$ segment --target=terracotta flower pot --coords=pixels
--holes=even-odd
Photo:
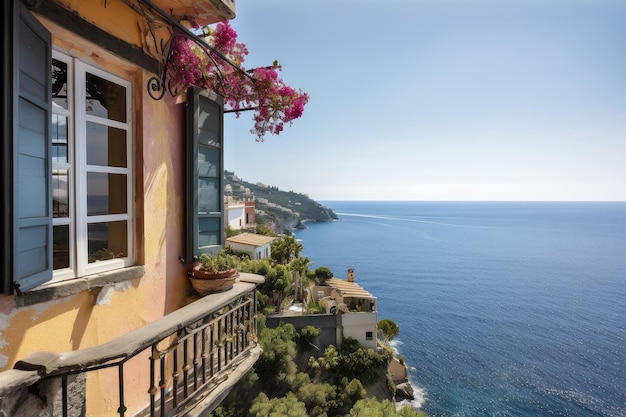
[[[201,269],[201,265],[194,265],[191,271],[187,272],[193,288],[197,292],[202,296],[204,296],[215,292],[227,290],[232,288],[239,275],[238,269],[230,269],[230,270],[214,272]]]
[[[239,274],[237,269],[231,269],[224,271],[219,271],[215,272],[202,269],[201,270],[201,266],[194,266],[190,272],[189,271],[189,276],[198,279],[205,279],[209,280],[214,279],[220,279],[235,276]]]
[[[191,282],[192,286],[197,293],[203,296],[220,291],[224,291],[232,288],[238,276],[226,277],[228,278],[206,279],[202,279],[194,278],[190,276],[189,278]]]

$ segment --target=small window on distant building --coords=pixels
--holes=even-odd
[[[369,331],[370,332],[366,332],[366,340],[373,340],[373,332]]]

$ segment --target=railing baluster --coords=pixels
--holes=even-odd
[[[178,347],[175,347],[171,354],[173,357],[173,368],[172,373],[173,381],[172,400],[172,404],[173,408],[177,407],[178,403],[178,397],[177,397],[179,381],[178,362]]]
[[[208,356],[207,349],[207,335],[206,328],[203,328],[202,331],[202,342],[201,340],[202,346],[202,384],[206,384],[207,360]]]
[[[186,398],[188,397],[188,379],[190,366],[188,360],[188,339],[186,338],[183,342],[183,369],[182,367],[183,373],[183,393],[184,391],[183,397]]]
[[[228,350],[229,360],[232,361],[233,357],[234,346],[234,342],[233,338],[235,337],[234,332],[234,318],[235,310],[231,311],[228,316],[229,329]]]
[[[193,388],[195,392],[198,388],[198,374],[197,376],[198,370],[199,361],[198,348],[198,332],[195,332],[193,336],[193,360],[192,365],[193,363]]]
[[[222,367],[222,356],[223,336],[223,330],[222,326],[223,322],[223,318],[218,319],[217,340],[217,372],[221,371]]]
[[[155,371],[156,364],[155,362],[158,357],[158,353],[154,344],[152,348],[152,353],[149,359],[150,363],[150,386],[148,392],[150,396],[150,416],[155,417],[156,408],[155,399],[156,401],[157,386],[155,385],[156,381],[155,382],[156,376],[156,369]]]
[[[62,408],[63,417],[68,417],[68,379],[67,375],[63,375],[61,378],[62,392]]]
[[[215,341],[215,326],[211,324],[210,331],[210,342],[209,346],[210,358],[210,377],[213,377],[214,373],[215,365],[214,355]]]
[[[117,411],[118,411],[120,417],[124,417],[125,413],[127,409],[125,405],[124,396],[124,380],[123,363],[118,366],[118,373],[119,385],[118,383],[119,391],[119,397],[120,405]]]
[[[166,393],[165,369],[165,356],[163,355],[160,359],[160,379],[159,383],[160,393],[160,411],[161,417],[165,417]]]

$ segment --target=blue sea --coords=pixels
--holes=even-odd
[[[324,201],[325,205],[337,213],[340,220],[330,223],[309,223],[307,229],[295,232],[304,246],[303,255],[310,258],[314,268],[327,265],[337,277],[345,278],[348,268],[355,268],[355,281],[379,298],[378,319],[390,318],[400,326],[400,332],[394,342],[398,354],[405,357],[410,369],[410,380],[416,392],[414,405],[432,416],[467,417],[497,416],[626,417],[626,203],[504,202],[354,202]]]

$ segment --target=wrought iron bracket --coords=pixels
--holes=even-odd
[[[168,70],[173,55],[171,47],[172,40],[179,37],[183,37],[196,43],[216,65],[213,55],[217,57],[242,75],[254,81],[254,78],[247,72],[231,61],[225,56],[211,46],[199,36],[192,32],[175,19],[153,3],[151,0],[139,0],[139,2],[149,7],[170,25],[173,29],[174,33],[166,43],[161,45],[161,51],[163,58],[163,65],[161,69],[161,73],[157,76],[149,78],[147,87],[149,95],[155,100],[161,100],[167,90],[172,96],[176,96],[176,90],[173,89],[168,78]]]

